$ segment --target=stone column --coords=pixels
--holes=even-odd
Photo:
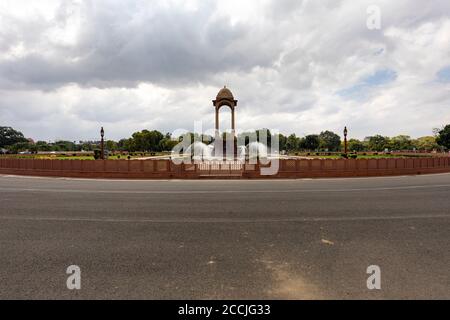
[[[233,147],[234,159],[238,158],[237,157],[237,141],[235,129],[235,106],[233,106],[232,109],[232,131]]]
[[[216,105],[215,110],[215,130],[218,131],[219,131],[219,109]]]
[[[232,129],[234,135],[235,129],[235,109],[236,108],[232,107]]]

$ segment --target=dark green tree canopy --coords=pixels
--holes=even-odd
[[[390,149],[395,150],[411,150],[414,148],[412,140],[410,136],[404,135],[398,135],[400,136],[392,137],[390,140]]]
[[[353,152],[358,152],[363,151],[365,150],[365,146],[364,143],[357,139],[350,139],[348,142],[348,149]]]
[[[340,149],[341,144],[341,140],[340,136],[333,132],[329,131],[325,131],[320,133],[319,137],[320,143],[320,148],[322,149],[326,149],[329,151],[339,151]]]
[[[160,142],[164,139],[164,135],[160,132],[156,130],[151,131],[147,130],[144,130],[140,132],[135,132],[132,136],[129,147],[130,147],[130,151],[153,151],[151,152],[160,151]]]
[[[303,139],[300,147],[303,149],[310,150],[316,150],[319,148],[320,144],[320,142],[319,135],[308,135]]]
[[[389,148],[389,142],[390,142],[388,137],[384,137],[380,135],[376,135],[371,137],[368,137],[364,140],[367,142],[367,146],[370,151],[383,151],[387,148]]]
[[[295,151],[299,149],[300,145],[300,140],[295,134],[291,134],[287,139],[286,143],[286,147],[287,151]]]
[[[450,149],[450,124],[448,125],[446,125],[443,129],[439,131],[437,136],[436,141],[439,145],[444,147],[448,149]]]
[[[13,145],[17,143],[22,143],[27,142],[27,140],[21,132],[17,131],[10,127],[0,127],[0,148],[5,148],[5,147]]]
[[[406,135],[401,135],[390,138],[380,135],[376,135],[366,138],[362,141],[351,138],[348,142],[348,150],[357,152],[368,151],[376,151],[381,152],[386,149],[395,151],[412,150],[421,150],[430,151],[442,148],[450,149],[450,124],[441,129],[434,129],[435,136],[427,136],[414,139]],[[273,134],[267,129],[258,130],[240,133],[238,137],[245,140],[245,146],[249,143],[251,138],[270,145],[274,137],[278,138],[280,151],[284,150],[290,152],[324,150],[335,152],[342,149],[342,142],[340,136],[330,131],[322,131],[320,135],[312,134],[305,137],[300,137],[294,134],[287,136],[280,133]],[[184,136],[174,137],[169,133],[164,134],[156,130],[142,130],[133,134],[130,138],[117,141],[108,140],[104,143],[107,150],[114,151],[147,152],[154,152],[169,151],[186,136],[192,141],[202,141],[207,144],[214,142],[214,137],[203,134],[186,133]],[[92,151],[99,148],[99,141],[58,141],[52,142],[40,141],[34,142],[25,138],[22,133],[10,127],[2,126],[0,130],[0,148],[13,152],[26,151],[36,152],[65,151],[73,152],[84,151]],[[267,134],[267,140],[262,138]]]

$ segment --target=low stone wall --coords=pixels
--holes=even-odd
[[[280,162],[280,168],[276,178],[312,178],[345,177],[359,177],[382,176],[409,175],[440,173],[450,172],[450,157],[428,157],[426,158],[397,158],[375,159],[341,159],[337,160],[325,159],[301,160],[284,160]]]
[[[0,158],[0,174],[58,177],[129,179],[188,179],[211,178],[272,179],[348,177],[384,176],[399,175],[413,175],[450,172],[450,157],[429,157],[423,158],[356,159],[341,159],[337,160],[325,159],[301,160],[280,160],[278,174],[269,176],[261,175],[261,169],[265,165],[255,164],[246,164],[241,166],[229,165],[210,167],[206,165],[187,164],[176,165],[171,160],[99,160],[95,161],[83,160],[49,160]]]

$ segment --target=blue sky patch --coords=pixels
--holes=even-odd
[[[440,82],[450,82],[450,66],[449,66],[442,69],[437,73],[437,77]]]
[[[397,74],[395,71],[388,69],[383,69],[385,70],[380,70],[369,76],[362,79],[356,84],[350,87],[344,89],[337,92],[337,95],[346,98],[359,100],[364,98],[367,92],[374,87],[380,86],[392,82],[397,78]]]

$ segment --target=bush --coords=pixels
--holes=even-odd
[[[95,149],[94,152],[94,159],[97,160],[101,159],[101,150],[99,149]]]
[[[349,157],[351,159],[357,159],[358,155],[356,154],[350,154]]]
[[[346,153],[342,153],[341,156],[343,158],[348,159],[348,155]]]

